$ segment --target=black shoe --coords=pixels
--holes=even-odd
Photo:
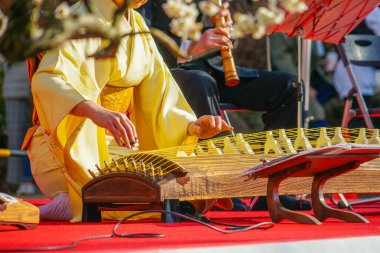
[[[266,196],[260,196],[256,201],[252,207],[251,211],[266,211],[268,210],[267,201],[267,200]],[[253,200],[255,197],[252,198],[252,199]]]
[[[178,212],[183,215],[188,216],[191,218],[202,221],[202,222],[209,223],[210,221],[211,220],[202,214],[198,213],[196,209],[192,203],[188,201],[180,201],[178,207]],[[178,221],[183,220],[188,221],[187,219],[183,218],[179,218]]]
[[[232,198],[233,206],[234,204],[232,211],[249,211],[250,207],[239,198]]]
[[[311,202],[304,200],[300,200],[293,196],[281,195],[279,198],[282,205],[287,209],[295,211],[306,210],[310,210],[312,209]],[[252,211],[259,211],[268,210],[267,201],[267,200],[266,196],[260,196],[257,200],[252,208]]]
[[[192,203],[188,201],[180,201],[179,204],[178,209],[177,211],[182,214],[185,215],[193,216],[197,213],[196,209]]]

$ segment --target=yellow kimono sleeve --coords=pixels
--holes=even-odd
[[[189,122],[196,120],[196,117],[183,95],[167,67],[164,63],[156,48],[154,46],[153,51],[153,60],[151,68],[151,74],[142,81],[140,85],[135,87],[132,108],[132,119],[136,126],[140,143],[141,149],[146,150],[156,149],[177,146],[181,145],[187,138],[187,127]]]
[[[91,100],[96,102],[100,91],[93,74],[86,65],[89,65],[88,60],[83,59],[77,52],[83,48],[91,46],[91,43],[68,42],[66,46],[62,48],[49,51],[45,53],[37,70],[32,79],[32,94],[39,118],[43,127],[50,132],[53,133],[64,117],[69,114],[73,107],[84,100]],[[93,45],[95,51],[96,45]]]
[[[69,183],[75,189],[76,195],[71,193],[71,199],[79,199],[80,193],[80,187],[84,185],[90,178],[86,169],[92,168],[101,159],[107,159],[104,137],[104,129],[100,129],[88,119],[71,115],[70,112],[76,105],[85,100],[90,100],[97,103],[102,86],[107,80],[109,68],[107,68],[108,61],[103,61],[96,65],[97,69],[101,69],[104,72],[98,72],[98,76],[95,75],[95,64],[94,59],[84,57],[88,53],[95,52],[98,48],[100,44],[100,40],[95,39],[91,40],[68,41],[64,47],[46,52],[41,60],[39,67],[32,80],[32,92],[35,105],[41,125],[50,134],[50,147],[52,152],[63,165],[64,173]],[[80,203],[72,202],[76,219],[79,212]]]

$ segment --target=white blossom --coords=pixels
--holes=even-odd
[[[255,24],[253,30],[252,28],[251,34],[252,38],[256,39],[260,39],[261,38],[265,35],[266,27],[263,25]]]
[[[196,20],[199,14],[196,4],[195,4],[188,0],[168,0],[168,2],[162,6],[166,13],[172,20],[170,26],[172,33],[184,39],[192,39],[196,40],[200,38],[201,33],[202,25],[201,23],[197,23]]]
[[[257,20],[260,25],[266,25],[272,22],[273,19],[274,21],[275,15],[272,11],[265,7],[259,7],[256,14],[257,16]]]
[[[308,8],[306,4],[303,1],[299,0],[281,0],[281,4],[285,9],[291,13],[301,13],[307,10]]]
[[[273,24],[278,24],[282,23],[285,17],[285,12],[294,13],[301,13],[308,9],[303,0],[267,0],[268,3],[266,7],[259,7],[255,13],[249,13],[245,14],[237,12],[233,15],[234,24],[231,33],[231,38],[240,38],[247,35],[251,35],[255,39],[260,38],[265,35],[266,27]],[[189,39],[195,39],[200,37],[201,33],[202,25],[196,22],[197,17],[199,13],[195,4],[190,0],[169,0],[163,6],[166,13],[172,19],[171,26],[171,32],[179,37]],[[200,11],[207,16],[214,16],[220,11],[219,0],[202,0],[198,6]]]
[[[206,14],[206,15],[211,17],[216,15],[219,11],[220,9],[220,7],[211,1],[201,1],[198,5],[202,13]]]
[[[301,0],[267,0],[268,3],[267,7],[259,7],[255,13],[251,14],[235,13],[233,17],[234,23],[233,30],[230,35],[234,38],[239,38],[247,35],[251,35],[255,39],[259,39],[265,35],[266,29],[269,25],[282,23],[285,18],[285,10],[291,13],[301,13],[307,10],[307,5]]]
[[[55,17],[59,19],[64,19],[69,17],[70,15],[70,8],[67,2],[61,2],[57,7],[55,11]]]
[[[171,31],[174,34],[182,38],[187,39],[192,39],[196,40],[199,39],[200,35],[200,31],[202,28],[202,24],[200,23],[196,23],[190,18],[181,18],[179,19],[173,19],[170,25]]]
[[[184,3],[183,0],[169,0],[164,4],[162,6],[165,12],[168,16],[170,18],[176,18],[180,17],[184,15],[184,10],[186,4],[187,7],[187,4]]]
[[[282,10],[278,8],[273,9],[272,11],[274,14],[274,20],[273,18],[274,23],[278,24],[282,23],[283,19],[284,21],[285,16],[285,12]]]
[[[188,5],[187,6],[183,11],[184,11],[184,17],[190,18],[194,20],[194,22],[197,18],[199,14],[199,12],[195,3],[192,3]]]
[[[254,28],[255,18],[252,14],[248,14],[238,13],[239,12],[235,13],[233,17],[234,19],[233,32],[232,30],[231,36],[234,38],[239,38],[251,33],[251,32]]]

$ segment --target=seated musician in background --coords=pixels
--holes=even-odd
[[[270,72],[244,68],[237,66],[237,72],[241,82],[236,86],[226,86],[224,68],[220,54],[210,54],[205,57],[193,60],[176,59],[167,48],[158,43],[158,47],[167,64],[171,69],[172,74],[190,105],[198,117],[204,115],[220,115],[219,102],[231,103],[255,111],[265,111],[262,117],[265,130],[297,128],[297,89],[295,83],[297,79],[295,75],[283,72]],[[229,34],[232,23],[231,15],[228,9],[229,3],[223,3],[220,12],[214,17],[225,18],[225,27],[213,27],[211,21],[207,16],[200,14],[197,20],[202,20],[206,29],[198,41],[183,41],[170,32],[170,19],[166,14],[162,7],[166,0],[151,0],[138,10],[145,18],[148,26],[160,29],[172,37],[189,56],[195,56],[202,55],[213,49],[231,49],[232,45]],[[294,197],[281,196],[283,204],[290,209],[299,209],[301,205],[303,209],[311,209],[311,204],[305,201],[301,204]],[[261,197],[253,209],[266,209],[266,198]],[[195,4],[201,1],[195,0]]]
[[[230,3],[224,3],[216,16],[226,19],[225,27],[215,28],[207,16],[201,14],[197,19],[202,20],[206,29],[198,41],[182,41],[170,32],[170,20],[164,11],[162,6],[167,0],[151,0],[138,10],[144,17],[149,26],[162,30],[173,38],[189,56],[189,59],[177,59],[169,51],[167,47],[158,44],[158,48],[168,66],[172,68],[171,72],[197,116],[211,114],[220,115],[219,102],[231,103],[252,110],[265,112],[262,117],[265,130],[297,127],[297,91],[294,83],[298,80],[294,74],[280,72],[270,72],[244,68],[237,66],[237,72],[241,82],[236,86],[226,86],[223,63],[220,54],[216,53],[210,54],[205,57],[191,61],[190,57],[206,54],[209,50],[222,49],[232,49],[232,44],[229,35],[232,22],[230,13],[228,9]],[[195,0],[194,4],[201,1]]]
[[[184,97],[158,52],[150,34],[142,34],[123,38],[114,58],[100,59],[89,57],[103,47],[104,42],[100,37],[69,41],[59,48],[45,52],[39,58],[39,63],[32,77],[31,84],[36,116],[34,121],[35,127],[29,131],[28,154],[31,162],[32,172],[36,182],[43,193],[52,199],[51,203],[40,208],[41,220],[65,220],[80,221],[82,213],[81,189],[91,178],[88,170],[103,161],[109,161],[107,131],[112,136],[111,140],[127,150],[139,146],[143,150],[150,150],[182,145],[185,142],[195,142],[199,138],[209,138],[223,131],[228,131],[233,129],[218,116],[203,116],[197,119]],[[137,0],[131,3],[120,23],[126,32],[136,33],[149,30],[142,17],[132,9],[141,6],[142,1]],[[110,24],[118,0],[93,0],[97,7],[96,14],[104,23]],[[129,104],[128,95],[133,86],[131,106],[132,113],[130,120],[124,112]],[[103,94],[115,93],[106,109],[102,103]]]

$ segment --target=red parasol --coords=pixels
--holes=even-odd
[[[323,42],[336,44],[341,43],[345,35],[349,34],[371,11],[380,5],[380,0],[304,0],[308,7],[308,10],[301,14],[287,12],[284,21],[279,25],[269,27],[267,30],[267,35],[274,33],[281,32],[286,33],[290,36],[300,35],[305,39],[317,40]]]

